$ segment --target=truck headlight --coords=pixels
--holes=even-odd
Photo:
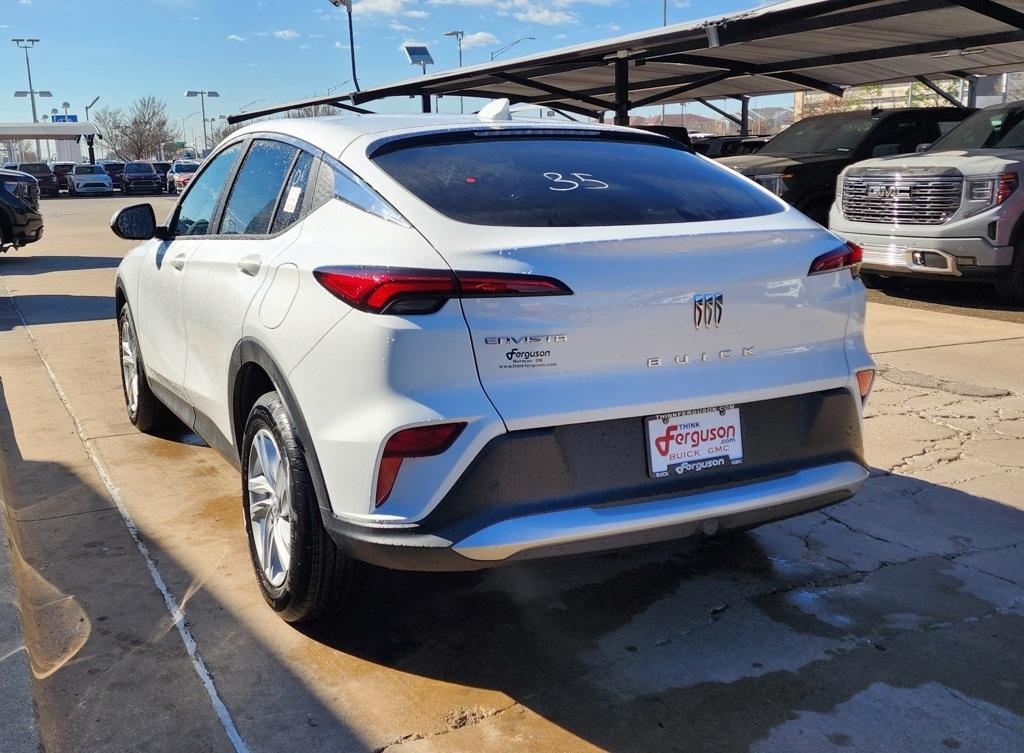
[[[751,176],[753,180],[776,195],[781,196],[788,187],[785,181],[793,177],[793,173],[775,173],[771,174],[764,174]]]
[[[970,209],[966,216],[970,217],[1000,205],[1006,201],[1019,186],[1018,174],[1011,172],[1006,172],[999,175],[978,179],[968,179],[966,186],[966,200]]]

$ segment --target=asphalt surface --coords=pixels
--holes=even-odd
[[[876,471],[859,497],[835,507],[742,534],[453,575],[372,572],[364,600],[350,614],[328,625],[299,630],[284,624],[265,606],[256,590],[245,544],[238,476],[224,461],[184,429],[154,438],[133,431],[122,406],[112,292],[116,264],[130,245],[116,239],[105,225],[115,208],[146,199],[45,200],[46,239],[0,258],[0,471],[15,547],[11,550],[43,739],[47,751],[391,751],[827,751],[1024,751],[1024,405],[1018,364],[1005,363],[1006,342],[1024,343],[1024,327],[918,310],[911,326],[903,326],[904,309],[873,305],[883,366],[866,424],[867,454]],[[968,378],[919,372],[922,325],[944,336],[934,347],[974,348]],[[157,198],[158,217],[170,209],[170,199]]]

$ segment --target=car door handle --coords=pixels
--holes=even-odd
[[[185,264],[186,258],[184,254],[180,254],[172,258],[171,263],[173,268],[180,271],[184,268]]]
[[[242,273],[252,277],[254,277],[259,273],[261,266],[261,258],[255,254],[241,258],[237,263],[237,267]]]

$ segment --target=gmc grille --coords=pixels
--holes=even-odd
[[[842,193],[842,212],[847,219],[860,222],[908,225],[938,225],[947,222],[960,207],[963,188],[963,178],[934,178],[854,177],[844,178]]]

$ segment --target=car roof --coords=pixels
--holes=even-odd
[[[472,115],[400,114],[379,114],[359,115],[347,115],[311,118],[284,118],[253,123],[236,131],[232,137],[257,133],[278,133],[306,141],[337,157],[351,143],[362,136],[415,135],[473,128],[482,129],[494,128],[535,130],[541,127],[546,131],[559,130],[630,131],[651,134],[632,129],[593,123],[516,119],[512,120],[488,120]]]

